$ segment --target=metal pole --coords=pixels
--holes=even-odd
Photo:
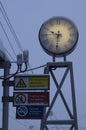
[[[3,108],[2,112],[3,110],[2,117],[2,130],[8,130],[8,126],[9,120],[8,122],[9,118],[9,102],[4,101],[3,104]],[[10,63],[8,62],[6,62],[4,68],[4,78],[5,78],[9,75],[10,71]],[[9,95],[9,86],[3,86],[3,97],[8,97]],[[7,80],[9,80],[8,78]]]
[[[55,62],[55,56],[53,54],[53,62]]]
[[[74,81],[73,68],[72,62],[71,61],[70,70],[71,83],[72,97],[72,102],[73,100],[72,104],[73,102],[73,110],[74,116],[73,114],[75,121],[74,126],[75,124],[75,130],[78,130],[78,126],[77,115],[76,102],[75,92]],[[72,127],[71,126],[71,128],[72,128]]]

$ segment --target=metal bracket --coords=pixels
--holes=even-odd
[[[13,96],[9,96],[11,97],[2,97],[2,102],[13,102],[14,100]]]
[[[5,81],[5,79],[2,83],[3,88],[4,87],[8,87],[7,86],[9,87],[14,86],[14,81]]]

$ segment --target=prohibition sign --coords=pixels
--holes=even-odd
[[[17,112],[18,116],[23,117],[27,115],[28,113],[28,108],[25,106],[20,106],[17,108]]]
[[[18,94],[15,96],[15,100],[16,104],[22,104],[26,103],[26,95],[22,94]]]

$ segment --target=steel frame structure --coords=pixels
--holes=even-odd
[[[44,69],[44,73],[47,74],[51,73],[50,74],[54,82],[57,89],[57,90],[53,98],[47,111],[46,110],[45,108],[43,119],[42,118],[41,123],[40,130],[49,130],[48,125],[66,125],[70,126],[69,129],[70,130],[78,130],[77,114],[76,105],[75,89],[74,85],[74,81],[73,68],[72,62],[67,62],[63,61],[65,62],[53,62],[47,63],[47,67]],[[58,95],[60,95],[61,98],[66,109],[70,119],[66,120],[67,119],[59,120],[48,120],[49,115],[52,109],[54,104],[56,103],[54,102],[58,99]],[[73,111],[72,113],[69,107],[69,105],[66,100],[61,89],[66,78],[69,72],[70,76],[69,74],[70,78],[70,83],[71,91],[72,107],[72,111]],[[58,84],[58,82],[56,78],[56,76],[53,72],[53,70],[56,71],[58,67],[58,69],[61,68],[66,68],[65,72],[61,80],[60,84]]]

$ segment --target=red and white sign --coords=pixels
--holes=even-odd
[[[28,97],[28,101],[30,105],[49,105],[49,93],[47,92],[48,93],[44,92],[33,92],[29,93]]]
[[[14,106],[23,105],[39,105],[48,106],[49,104],[49,92],[14,92]]]
[[[27,105],[28,103],[28,97],[27,93],[18,92],[14,92],[14,106],[21,105]]]

